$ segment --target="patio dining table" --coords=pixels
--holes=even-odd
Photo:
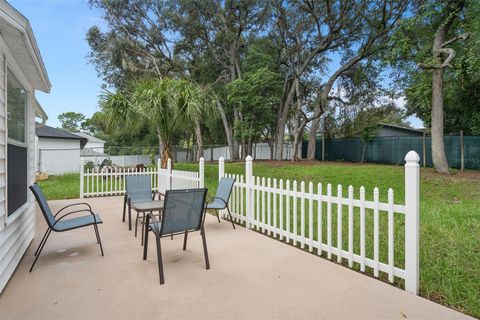
[[[137,236],[137,230],[139,214],[142,214],[142,219],[141,223],[142,225],[141,229],[142,229],[141,243],[143,246],[144,231],[145,217],[145,213],[158,211],[160,216],[162,209],[163,211],[164,204],[164,200],[152,200],[150,201],[141,202],[133,203],[131,207],[131,208],[137,212],[137,216],[135,224],[135,236]]]

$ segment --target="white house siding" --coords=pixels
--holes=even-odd
[[[68,173],[79,173],[80,163],[80,140],[70,139],[51,138],[39,137],[37,165],[37,170],[51,174],[56,175]]]
[[[34,183],[34,163],[35,151],[34,146],[35,138],[34,107],[33,103],[34,99],[34,94],[33,89],[22,72],[6,45],[3,38],[0,35],[0,55],[1,59],[0,74],[0,187],[0,292],[3,290],[8,280],[11,276],[34,236],[35,212],[35,205],[33,196],[29,191],[27,199],[27,203],[18,210],[14,214],[7,218],[6,189],[7,180],[6,175],[7,166],[6,162],[7,144],[7,134],[5,129],[6,125],[5,117],[7,108],[5,99],[6,81],[5,75],[6,71],[5,59],[11,69],[28,92],[28,98],[27,115],[28,127],[26,140],[28,144],[28,184]]]
[[[104,153],[104,142],[88,141],[84,148],[87,149],[93,150],[93,151],[101,153]]]

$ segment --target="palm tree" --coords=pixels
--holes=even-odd
[[[172,158],[172,148],[178,135],[185,129],[196,128],[202,116],[207,110],[212,110],[210,100],[200,88],[184,80],[166,78],[159,80],[148,80],[134,83],[128,92],[107,93],[103,98],[102,107],[107,116],[107,129],[123,127],[128,130],[137,130],[141,122],[146,121],[157,131],[161,153],[161,167],[166,167],[168,158]]]

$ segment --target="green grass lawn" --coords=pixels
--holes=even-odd
[[[480,197],[480,172],[473,171],[457,172],[450,176],[437,175],[432,169],[421,169],[421,212],[420,221],[421,225],[420,246],[420,290],[422,296],[480,318]],[[374,187],[380,188],[380,201],[386,201],[388,188],[394,188],[396,203],[403,203],[404,193],[404,170],[403,166],[367,165],[343,163],[300,162],[296,163],[284,162],[256,161],[254,165],[254,175],[310,182],[332,183],[335,196],[337,184],[342,184],[345,198],[349,184],[354,186],[357,198],[359,187],[363,185],[366,189],[366,198],[372,200]],[[50,179],[40,183],[48,199],[79,198],[79,175],[50,176]],[[205,167],[205,184],[211,194],[215,193],[215,187],[218,177],[217,165],[207,163]],[[226,173],[244,174],[244,163],[226,163]],[[400,229],[396,235],[395,257],[403,257],[403,246],[398,245],[397,238],[404,231]],[[176,169],[197,170],[198,164],[176,164]],[[385,251],[380,255],[384,262]],[[402,228],[400,220],[397,227]],[[331,218],[335,223],[335,215]],[[337,230],[334,223],[333,230]]]

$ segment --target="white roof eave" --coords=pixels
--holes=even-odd
[[[44,126],[46,122],[48,119],[48,117],[46,113],[39,103],[35,97],[35,116],[41,118],[42,120],[42,122],[41,123],[37,123],[36,126],[37,128],[40,127]]]
[[[1,18],[13,27],[19,30],[22,35],[22,39],[27,49],[27,53],[32,59],[35,69],[40,80],[40,84],[32,84],[33,88],[49,93],[51,88],[51,84],[42,58],[32,29],[29,21],[19,12],[15,8],[5,1],[0,1],[0,12]]]

